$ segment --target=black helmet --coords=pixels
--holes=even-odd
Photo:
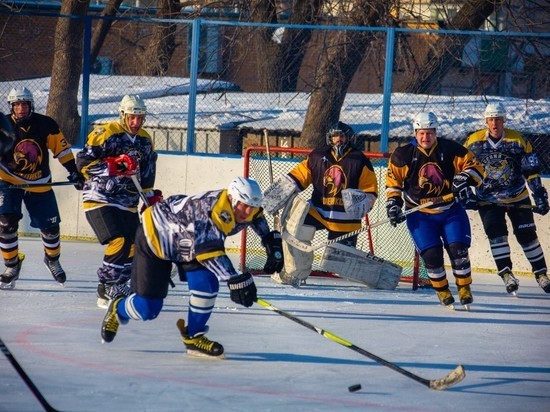
[[[336,122],[338,123],[333,124],[326,134],[326,141],[328,145],[333,147],[336,151],[338,156],[341,157],[345,149],[356,144],[356,136],[352,128],[348,125],[340,121]],[[332,138],[338,135],[342,135],[347,138],[343,145],[336,147],[333,144]]]

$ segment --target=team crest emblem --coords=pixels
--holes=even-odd
[[[221,221],[225,223],[226,224],[231,223],[232,220],[231,215],[228,210],[222,210],[218,215]]]

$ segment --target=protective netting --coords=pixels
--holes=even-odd
[[[413,282],[413,287],[429,285],[427,273],[423,265],[418,263],[418,258],[411,238],[405,224],[398,225],[395,229],[389,223],[380,225],[359,234],[357,244],[358,249],[371,252],[377,256],[403,266],[401,280]],[[276,179],[280,176],[287,173],[300,162],[305,159],[310,150],[274,147],[270,149],[272,173],[270,173],[267,153],[265,148],[259,147],[250,147],[245,154],[245,175],[257,181],[263,191],[269,186],[272,178]],[[250,228],[243,237],[243,243],[241,249],[241,270],[247,270],[254,273],[261,272],[266,260],[265,252],[260,239]],[[363,223],[365,225],[387,219],[385,207],[385,176],[387,165],[387,159],[382,154],[374,153],[365,153],[373,165],[377,177],[379,189],[379,198]],[[330,275],[319,270],[319,262],[324,249],[320,248],[314,254],[313,275]],[[327,238],[327,232],[323,230],[317,231],[311,244],[315,245],[325,242]],[[311,187],[299,195],[309,200],[311,192]],[[273,216],[267,215],[270,227],[274,227]],[[418,282],[414,281],[416,272],[418,276]]]

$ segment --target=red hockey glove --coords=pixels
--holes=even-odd
[[[148,204],[143,204],[140,213],[143,213],[146,208],[153,205],[158,202],[163,200],[163,195],[161,190],[155,189],[145,194],[147,198],[148,202]]]
[[[104,159],[108,166],[108,172],[110,176],[129,176],[133,175],[137,173],[138,163],[133,157],[127,154],[123,154],[116,157],[109,157]]]

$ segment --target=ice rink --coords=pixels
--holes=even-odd
[[[96,307],[96,270],[102,258],[104,248],[96,243],[63,241],[61,261],[69,277],[64,288],[55,283],[44,266],[40,239],[26,238],[19,241],[26,258],[15,290],[0,290],[0,337],[48,402],[59,411],[335,411],[500,411],[550,411],[550,295],[544,294],[532,277],[520,277],[519,297],[508,296],[500,279],[494,274],[474,274],[472,311],[449,311],[439,305],[432,289],[412,290],[410,284],[400,283],[395,291],[370,290],[344,280],[309,277],[307,286],[297,289],[273,283],[269,277],[256,277],[259,296],[282,310],[349,341],[357,346],[424,378],[433,379],[445,376],[461,363],[466,368],[466,377],[462,382],[444,391],[432,390],[405,376],[259,305],[249,309],[231,303],[226,285],[221,286],[208,337],[224,344],[226,360],[206,360],[187,357],[175,325],[178,318],[186,317],[187,285],[178,281],[170,293],[157,320],[146,322],[132,321],[121,328],[111,344],[101,344],[100,327],[105,311]],[[0,354],[0,410],[8,412],[39,411],[43,409],[6,357]],[[361,390],[350,394],[348,386],[361,383]]]

